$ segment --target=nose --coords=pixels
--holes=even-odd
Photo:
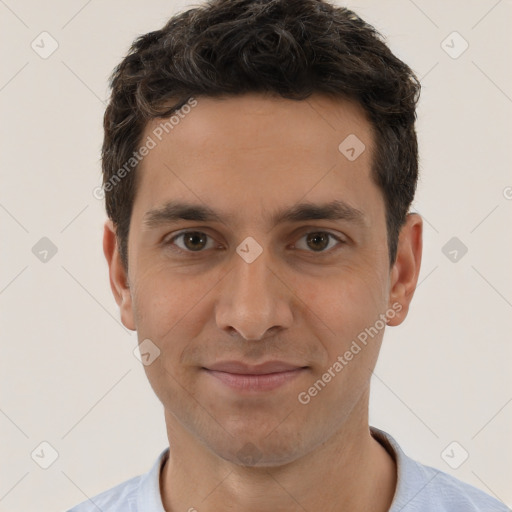
[[[292,301],[291,292],[279,277],[278,271],[274,270],[267,256],[268,251],[264,250],[256,259],[249,264],[235,252],[233,259],[233,268],[221,282],[220,294],[216,306],[216,320],[217,326],[232,335],[236,332],[246,340],[261,340],[291,326],[293,319],[293,314],[290,307]]]

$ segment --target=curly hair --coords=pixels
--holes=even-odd
[[[315,92],[357,101],[367,113],[375,135],[375,149],[372,158],[372,177],[383,194],[386,210],[387,238],[390,264],[395,261],[400,229],[404,223],[415,193],[418,174],[418,147],[415,129],[416,107],[420,91],[420,84],[411,69],[393,54],[377,31],[349,9],[333,5],[323,0],[210,0],[201,5],[177,14],[168,21],[163,28],[138,37],[123,60],[114,70],[110,80],[111,96],[104,117],[104,138],[102,150],[103,187],[107,214],[114,223],[122,262],[128,268],[128,238],[131,214],[137,186],[136,165],[113,184],[113,178],[134,155],[149,120],[171,115],[196,96],[212,97],[257,92],[270,92],[292,100],[304,100]]]

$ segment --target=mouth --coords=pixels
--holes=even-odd
[[[244,363],[235,361],[226,361],[202,368],[206,373],[225,386],[240,392],[255,392],[270,391],[282,386],[306,372],[310,367],[296,365],[279,361],[271,361],[257,365],[248,365]]]

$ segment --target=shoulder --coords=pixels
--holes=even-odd
[[[410,491],[407,500],[407,504],[401,505],[403,512],[421,511],[450,512],[511,512],[504,504],[481,490],[433,467],[427,466],[410,459],[410,467],[414,465],[416,469],[413,474],[414,476],[407,481],[407,486]]]
[[[507,512],[511,512],[509,508],[498,500],[477,488],[433,467],[421,464],[406,455],[393,437],[381,430],[370,426],[372,436],[381,443],[394,458],[397,465],[397,485],[394,498],[389,512]]]
[[[160,453],[152,467],[147,473],[134,477],[80,503],[66,512],[97,512],[100,510],[103,512],[165,512],[162,505],[159,485],[160,471],[163,464],[167,458],[169,453],[168,447]]]

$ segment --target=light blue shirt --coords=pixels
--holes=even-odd
[[[432,467],[426,466],[408,457],[402,450],[394,438],[385,432],[374,427],[370,427],[372,436],[383,445],[394,458],[397,465],[397,484],[394,497],[389,512],[511,512],[511,510],[501,502],[478,489]],[[161,452],[150,471],[144,474],[130,479],[72,508],[66,512],[165,512],[162,502],[159,488],[160,470],[169,453],[169,447]]]

